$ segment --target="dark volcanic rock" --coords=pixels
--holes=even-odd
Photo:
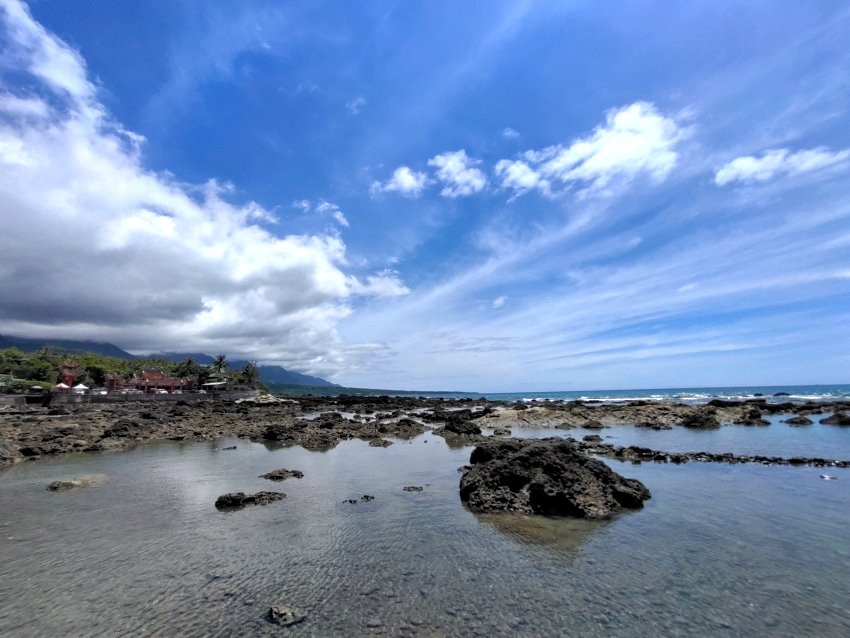
[[[695,429],[712,429],[720,427],[720,423],[712,412],[704,411],[698,411],[684,418],[681,424],[685,427]]]
[[[813,421],[807,417],[802,415],[798,415],[793,417],[786,420],[785,423],[796,426],[807,425],[813,424]]]
[[[259,478],[263,478],[274,481],[282,481],[288,478],[303,478],[303,472],[296,470],[290,470],[283,468],[258,476]]]
[[[263,491],[252,494],[246,494],[242,492],[230,493],[218,497],[215,503],[216,508],[223,509],[230,509],[243,507],[250,504],[265,505],[275,501],[280,500],[286,497],[285,493]]]
[[[105,430],[102,435],[104,438],[113,437],[136,437],[142,435],[151,428],[148,426],[143,426],[137,421],[129,419],[119,419],[110,427]]]
[[[475,512],[515,512],[529,514],[556,515],[589,518],[605,518],[622,508],[638,508],[651,496],[649,490],[637,480],[624,478],[612,470],[603,462],[588,456],[573,442],[558,438],[536,440],[490,441],[475,448],[471,455],[470,466],[464,469],[460,485],[460,498]]]
[[[846,426],[850,426],[850,414],[840,412],[836,412],[831,416],[820,420],[820,424],[835,425]]]
[[[474,423],[457,417],[449,417],[444,426],[442,431],[464,436],[471,435],[480,435],[481,431],[480,427]]]
[[[274,605],[269,608],[266,615],[268,621],[281,626],[290,626],[301,622],[306,619],[307,615],[301,610],[281,605]]]
[[[636,428],[649,429],[658,431],[663,430],[672,430],[672,426],[663,423],[653,422],[643,422],[635,425]]]
[[[393,444],[393,442],[388,440],[379,438],[369,440],[369,446],[374,447],[387,447]]]
[[[73,489],[80,486],[78,484],[72,481],[54,481],[47,486],[47,490],[52,491],[62,491],[66,490]]]
[[[742,416],[742,417],[735,421],[735,424],[750,426],[759,426],[770,425],[770,422],[762,417],[762,413],[760,409],[754,407],[747,410]]]
[[[420,486],[407,486],[403,488],[403,491],[410,492],[422,492],[424,488]]]
[[[583,437],[583,441],[588,442],[600,442],[604,439],[599,435],[592,434],[594,435],[587,435]]]
[[[602,423],[596,420],[590,420],[585,423],[581,426],[585,429],[603,429],[606,427]]]

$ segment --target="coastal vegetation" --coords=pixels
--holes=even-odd
[[[74,381],[90,387],[104,387],[111,376],[129,381],[135,375],[147,370],[159,370],[170,376],[183,379],[190,379],[199,387],[205,383],[214,375],[227,378],[237,385],[256,387],[260,383],[259,369],[256,362],[248,362],[238,370],[231,370],[224,354],[218,355],[210,366],[201,365],[191,355],[178,362],[156,357],[127,360],[91,352],[72,352],[46,347],[33,352],[25,352],[15,347],[0,349],[0,392],[13,393],[25,392],[34,387],[49,388],[60,382],[63,367],[72,366],[78,371]]]

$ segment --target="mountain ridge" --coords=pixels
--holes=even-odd
[[[74,352],[88,352],[129,361],[148,358],[159,358],[178,363],[190,356],[202,365],[208,365],[213,362],[214,357],[203,353],[187,353],[169,352],[153,353],[142,356],[136,356],[111,343],[85,340],[53,339],[41,339],[0,335],[0,349],[13,347],[26,352],[33,352],[45,347]],[[289,385],[299,385],[321,387],[334,387],[338,385],[321,378],[289,370],[277,365],[257,365],[261,381]],[[227,363],[234,369],[242,368],[249,362],[245,360],[232,360]]]

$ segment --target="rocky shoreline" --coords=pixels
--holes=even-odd
[[[83,404],[54,406],[20,405],[0,406],[0,467],[62,453],[124,450],[151,440],[208,441],[234,436],[281,446],[299,445],[312,450],[330,449],[342,441],[358,438],[378,448],[391,444],[390,438],[410,438],[431,430],[453,445],[474,445],[510,435],[513,428],[571,428],[643,427],[655,429],[689,428],[714,429],[731,423],[764,428],[770,415],[787,415],[781,427],[811,427],[813,415],[826,415],[817,426],[842,427],[850,424],[850,402],[772,403],[764,399],[741,401],[714,400],[705,405],[636,401],[617,404],[571,401],[536,404],[407,397],[300,397],[297,401],[266,396],[240,401],[196,401]],[[608,445],[596,440],[577,444],[588,454],[629,461],[704,462],[741,462],[828,467],[848,467],[843,460],[743,456],[697,452],[683,454]]]

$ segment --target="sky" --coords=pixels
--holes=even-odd
[[[145,3],[49,0],[0,0],[0,334],[108,341],[134,352],[221,352],[319,376],[347,386],[418,390],[520,391],[850,382],[850,9],[844,1],[781,2],[562,0],[521,1],[375,0],[370,2],[153,0]]]

